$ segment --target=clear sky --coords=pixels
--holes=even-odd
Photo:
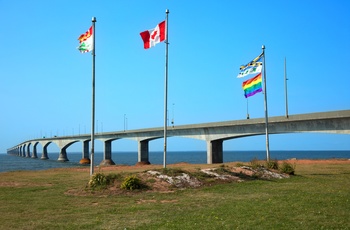
[[[96,16],[96,132],[123,131],[125,122],[128,130],[163,126],[165,54],[165,44],[161,43],[145,51],[139,33],[152,28],[165,19],[165,10],[169,8],[169,75],[168,100],[169,120],[173,119],[176,125],[246,119],[247,103],[241,87],[243,79],[236,78],[241,64],[245,64],[260,54],[262,44],[266,47],[267,94],[269,116],[285,116],[284,59],[287,58],[288,93],[289,115],[350,109],[350,79],[347,75],[347,66],[350,61],[350,1],[345,0],[305,1],[240,1],[225,0],[191,1],[180,0],[154,1],[112,1],[30,0],[0,0],[1,28],[0,83],[0,153],[5,153],[6,149],[33,138],[89,133],[91,128],[92,57],[90,53],[81,54],[77,49],[79,36],[91,27],[91,18]],[[270,150],[350,150],[350,135],[310,134],[270,135]],[[224,141],[224,150],[265,150],[265,136]],[[168,138],[168,150],[206,150],[205,141],[179,138]],[[251,118],[264,118],[264,97],[261,93],[249,98],[248,110]],[[137,151],[137,142],[129,140],[120,140],[113,143],[113,150]],[[150,142],[150,150],[163,150],[163,139]],[[102,151],[102,144],[96,140],[96,151]],[[81,151],[81,144],[77,143],[71,147]]]

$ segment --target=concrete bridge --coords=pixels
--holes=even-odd
[[[168,137],[176,136],[181,137],[199,139],[207,142],[207,164],[223,163],[223,141],[231,139],[257,135],[265,135],[265,118],[259,118],[257,119],[251,119],[197,124],[168,127],[167,134]],[[269,134],[276,134],[305,132],[343,134],[350,134],[350,110],[343,110],[318,113],[291,115],[287,118],[283,116],[269,117]],[[26,157],[37,158],[37,147],[39,143],[42,147],[42,152],[41,159],[48,159],[48,155],[47,148],[49,144],[54,143],[59,147],[60,151],[58,161],[68,161],[67,152],[67,148],[77,142],[82,142],[82,159],[80,163],[90,164],[89,153],[89,143],[91,140],[91,134],[84,135],[66,136],[28,140],[8,149],[6,153]],[[134,140],[138,142],[138,162],[149,162],[149,142],[156,139],[163,138],[164,132],[163,127],[159,128],[154,128],[133,130],[101,133],[95,134],[95,138],[103,142],[104,149],[103,154],[103,159],[100,165],[110,165],[115,164],[112,158],[112,142],[116,140],[125,138]]]

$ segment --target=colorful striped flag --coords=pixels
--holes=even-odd
[[[247,98],[256,94],[257,93],[262,92],[262,76],[260,72],[259,74],[252,78],[248,80],[243,82],[242,86],[244,91],[244,96]]]
[[[92,51],[94,47],[93,46],[93,32],[92,25],[87,32],[81,35],[80,36],[78,39],[80,44],[78,48],[82,54],[83,53],[84,53]]]

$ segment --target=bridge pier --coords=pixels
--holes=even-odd
[[[27,143],[29,144],[25,147],[27,147],[26,156],[28,158],[30,158],[31,157],[30,148],[31,143]]]
[[[141,162],[146,164],[150,164],[149,159],[149,140],[144,140],[142,141],[138,141],[138,163],[142,163]]]
[[[48,144],[47,144],[43,145],[43,146],[41,159],[44,160],[49,159],[47,151],[47,148]]]
[[[20,156],[23,157],[25,156],[25,151],[24,146],[21,146],[20,149]]]
[[[58,161],[64,161],[62,162],[69,161],[67,157],[66,148],[67,147],[62,147],[64,148],[61,148],[59,156]]]
[[[112,157],[112,152],[111,148],[112,150],[111,143],[112,145],[112,140],[106,140],[108,141],[104,141],[104,150],[103,159],[101,163],[99,164],[102,165],[115,165],[115,163],[113,161],[111,157]]]
[[[82,159],[78,162],[81,164],[90,164],[91,162],[90,158],[89,157],[89,140],[85,140],[84,142],[83,140],[82,151]]]
[[[223,140],[210,140],[212,141],[207,141],[207,164],[223,163]]]
[[[37,149],[36,149],[38,142],[34,144],[33,147],[33,153],[31,157],[34,158],[38,158],[37,155]]]

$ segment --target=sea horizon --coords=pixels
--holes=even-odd
[[[44,170],[54,168],[89,167],[78,163],[82,157],[82,153],[76,152],[67,153],[68,162],[63,162],[57,161],[59,153],[48,153],[49,159],[47,160],[40,160],[41,153],[38,153],[38,158],[30,158],[0,153],[0,172],[16,171],[21,170]],[[302,159],[350,159],[350,150],[272,150],[270,153],[270,159],[273,160]],[[172,164],[185,162],[191,164],[207,164],[206,151],[198,151],[168,151],[166,156],[167,164]],[[224,151],[223,156],[223,163],[228,162],[248,162],[254,159],[262,160],[266,160],[266,150],[256,151],[243,150],[245,151]],[[112,152],[112,159],[116,165],[135,165],[138,159],[137,152],[131,151],[120,151],[116,152]],[[149,151],[149,160],[152,165],[163,165],[163,151]],[[95,152],[94,163],[97,167],[102,162],[103,156],[103,152]]]

